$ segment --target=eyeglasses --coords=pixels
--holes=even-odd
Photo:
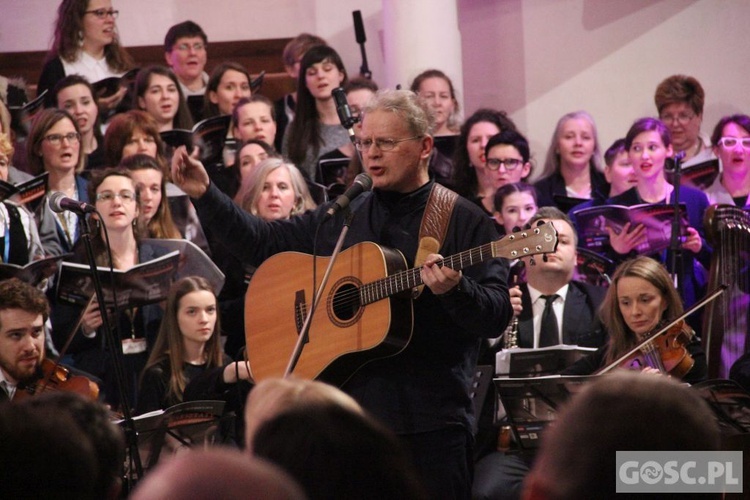
[[[199,42],[191,44],[187,43],[181,43],[175,46],[175,49],[181,52],[188,52],[191,48],[194,52],[198,52],[206,49],[206,44]]]
[[[524,163],[523,160],[516,159],[512,158],[503,159],[495,158],[488,158],[486,161],[486,165],[489,169],[494,171],[498,170],[502,164],[506,170],[511,171],[515,169]]]
[[[124,202],[128,202],[135,201],[136,195],[133,191],[127,190],[123,190],[118,193],[111,191],[104,191],[96,195],[96,201],[112,202],[117,196]]]
[[[44,140],[55,146],[60,146],[64,138],[70,144],[79,142],[81,137],[79,133],[75,132],[71,132],[66,134],[51,134],[44,137]]]
[[[664,115],[660,116],[661,121],[668,123],[674,123],[675,121],[681,124],[685,125],[691,120],[696,117],[696,115],[682,112],[675,115]]]
[[[719,144],[723,147],[727,149],[732,149],[736,147],[738,143],[741,143],[744,149],[750,149],[750,137],[742,138],[727,137],[723,137],[719,140]]]
[[[118,10],[100,8],[95,10],[85,11],[85,14],[91,14],[95,15],[99,20],[104,19],[110,16],[114,19],[118,18],[119,12]]]
[[[419,135],[403,139],[378,138],[374,140],[370,139],[356,140],[354,144],[357,150],[364,152],[368,151],[373,145],[381,151],[392,151],[398,143],[422,138],[423,136]]]

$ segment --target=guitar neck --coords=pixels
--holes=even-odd
[[[419,286],[423,284],[420,272],[421,268],[412,268],[362,286],[360,290],[362,304],[368,304]],[[481,246],[452,255],[437,262],[438,266],[446,266],[454,270],[458,271],[497,256],[494,247],[495,241]]]
[[[498,240],[453,255],[437,262],[438,266],[446,266],[457,271],[480,263],[492,258],[501,257],[513,259],[523,256],[554,252],[557,244],[557,233],[552,224],[548,222],[529,229],[510,234]],[[399,272],[376,281],[363,285],[359,291],[361,304],[368,304],[419,286],[423,284],[419,268],[414,268],[405,271]]]

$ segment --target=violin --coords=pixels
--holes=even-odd
[[[44,358],[41,363],[40,367],[41,375],[36,381],[30,382],[18,387],[13,400],[20,400],[38,395],[48,391],[60,391],[73,392],[93,401],[97,401],[99,394],[99,387],[95,382],[84,376],[71,374],[69,370],[58,363],[48,358]]]
[[[663,323],[657,326],[656,330],[643,337],[648,341],[637,350],[620,363],[620,368],[640,370],[646,367],[657,369],[662,373],[682,379],[692,368],[695,362],[685,347],[692,339],[694,335],[693,330],[685,326],[684,319],[675,323],[662,327]]]

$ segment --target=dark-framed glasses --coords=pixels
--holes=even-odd
[[[111,191],[107,190],[96,194],[96,201],[111,202],[118,196],[123,202],[135,201],[136,195],[133,191],[129,190],[122,190],[118,192]]]
[[[368,151],[373,145],[381,151],[390,151],[394,149],[398,143],[423,138],[419,135],[403,139],[381,138],[356,140],[354,144],[357,150],[364,152]]]
[[[71,144],[79,142],[81,137],[79,133],[75,132],[71,132],[66,134],[50,134],[44,137],[44,140],[55,146],[60,146],[64,140]]]
[[[85,11],[85,14],[92,14],[99,19],[104,19],[111,16],[114,20],[119,16],[119,10],[101,8],[100,9]]]
[[[489,169],[494,171],[498,170],[502,164],[506,170],[510,171],[515,169],[524,163],[523,160],[512,158],[500,159],[502,158],[488,158],[486,161],[486,165]]]
[[[719,144],[723,147],[727,149],[732,149],[736,147],[739,142],[744,149],[750,149],[750,137],[741,138],[729,137],[723,137],[719,140]]]
[[[187,52],[192,49],[195,53],[206,49],[206,44],[200,42],[196,42],[191,44],[189,43],[182,43],[175,45],[175,49],[181,52]]]
[[[660,117],[661,121],[665,123],[672,123],[677,122],[684,125],[691,121],[697,115],[690,113],[682,112],[675,115],[670,114],[666,114]]]

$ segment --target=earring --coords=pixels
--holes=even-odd
[[[82,31],[78,31],[77,37],[78,39],[78,43],[79,47],[81,47],[83,46],[84,36]]]

